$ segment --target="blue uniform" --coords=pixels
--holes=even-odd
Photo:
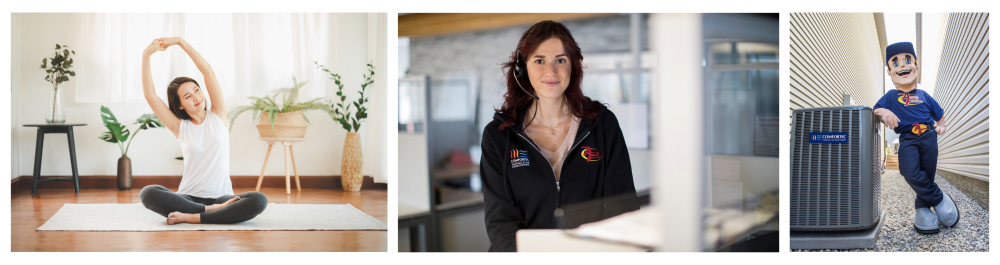
[[[926,91],[920,89],[916,89],[907,93],[897,90],[891,90],[878,100],[873,109],[886,108],[897,116],[900,119],[899,126],[893,130],[898,134],[908,131],[912,131],[912,125],[919,123],[927,125],[932,129],[935,121],[940,120],[944,113],[944,111],[940,106]]]
[[[937,136],[934,126],[934,122],[941,119],[945,112],[932,97],[923,90],[917,89],[908,93],[897,90],[892,90],[886,93],[877,103],[873,109],[883,108],[887,109],[893,113],[900,119],[899,126],[893,130],[900,135],[900,145],[898,153],[900,173],[916,193],[915,204],[916,208],[932,207],[938,205],[943,200],[943,193],[934,181],[938,153]]]

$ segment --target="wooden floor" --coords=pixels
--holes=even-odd
[[[352,251],[387,252],[387,231],[170,231],[148,232],[82,232],[60,231],[34,231],[51,217],[66,203],[139,203],[139,189],[120,191],[116,189],[81,189],[81,193],[76,194],[73,189],[40,189],[37,195],[32,195],[30,190],[16,190],[11,193],[11,252],[32,251],[283,251]],[[349,204],[387,224],[387,191],[379,189],[365,189],[359,192],[347,192],[331,189],[303,189],[299,192],[292,188],[292,195],[285,195],[285,188],[262,188],[270,203],[311,204]],[[250,188],[233,190],[238,193],[254,190]]]

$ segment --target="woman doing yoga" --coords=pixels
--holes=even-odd
[[[140,191],[140,198],[145,207],[167,218],[167,224],[188,223],[203,223],[226,224],[247,221],[264,211],[268,199],[260,192],[252,191],[234,195],[229,173],[229,136],[225,121],[227,116],[223,95],[217,77],[208,62],[188,43],[180,37],[157,38],[144,50],[142,62],[142,82],[146,101],[160,121],[175,135],[181,146],[184,159],[184,169],[179,189],[176,193],[160,185],[148,185]],[[205,89],[201,88],[197,81],[187,77],[177,77],[169,84],[167,91],[169,107],[155,93],[150,66],[150,55],[177,44],[187,53],[204,77]],[[212,102],[206,102],[205,91]]]

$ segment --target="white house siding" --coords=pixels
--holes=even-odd
[[[883,95],[885,74],[882,61],[885,46],[884,30],[881,26],[882,18],[880,14],[866,13],[790,13],[790,93],[789,116],[794,109],[804,108],[836,106],[843,106],[843,94],[849,94],[856,103],[861,105],[872,106]]]
[[[925,76],[923,86],[933,86],[933,96],[945,110],[945,118],[949,127],[948,132],[938,138],[939,146],[938,169],[989,182],[989,24],[988,13],[952,13],[933,17],[925,15],[926,20],[939,19],[940,29],[923,33],[926,38],[939,38],[925,41],[929,44],[939,44],[933,47],[923,46],[925,58],[918,61],[932,64],[936,69],[928,69],[922,72]]]

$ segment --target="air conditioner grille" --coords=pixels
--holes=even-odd
[[[830,109],[796,113],[793,131],[793,140],[790,198],[795,201],[791,203],[790,216],[791,226],[861,226],[861,178],[857,177],[861,174],[862,161],[860,161],[862,150],[860,120],[861,110],[853,109],[843,110]],[[809,132],[849,132],[848,142],[843,144],[810,144],[808,140]]]

